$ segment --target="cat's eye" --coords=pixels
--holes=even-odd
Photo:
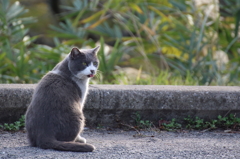
[[[87,63],[85,62],[82,63],[83,66],[87,66]]]
[[[98,66],[98,62],[94,61],[96,62],[93,62],[93,64],[96,68]]]

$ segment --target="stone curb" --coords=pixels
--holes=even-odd
[[[136,113],[140,115],[142,120],[149,120],[155,122],[157,125],[157,121],[161,119],[170,120],[174,117],[180,121],[189,115],[193,117],[197,116],[206,119],[213,119],[220,115],[225,115],[228,113],[233,113],[239,116],[240,114],[240,87],[236,86],[181,86],[139,85],[89,85],[89,94],[84,109],[84,113],[87,120],[87,126],[117,126],[121,123],[126,123],[130,124],[138,120]],[[32,84],[0,84],[0,123],[7,122],[12,122],[16,120],[25,113],[27,107],[30,102],[33,91],[36,85]]]

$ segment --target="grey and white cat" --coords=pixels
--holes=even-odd
[[[86,152],[90,152],[94,150],[94,146],[86,143],[86,139],[80,136],[83,129],[85,121],[83,113],[83,108],[88,90],[89,79],[96,74],[99,63],[97,56],[97,54],[99,47],[92,49],[86,49],[80,50],[74,47],[65,59],[55,66],[53,70],[46,74],[40,81],[35,89],[31,102],[27,110],[25,123],[28,136],[31,146],[38,147],[45,149],[53,149],[63,151]]]

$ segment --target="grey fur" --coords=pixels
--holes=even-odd
[[[55,66],[53,70],[48,73],[41,79],[36,88],[33,95],[32,100],[26,112],[26,129],[31,146],[38,147],[45,149],[52,149],[64,151],[86,152],[90,152],[95,149],[93,145],[87,144],[85,139],[80,136],[80,134],[83,130],[85,121],[82,109],[83,109],[84,102],[88,89],[88,84],[90,75],[88,75],[89,70],[88,66],[84,66],[83,62],[90,66],[90,64],[94,61],[98,63],[97,54],[99,47],[97,48],[79,51],[77,48],[73,48],[68,56],[61,62]],[[90,69],[95,69],[92,65]]]

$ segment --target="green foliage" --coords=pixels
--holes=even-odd
[[[25,117],[23,114],[20,119],[17,121],[13,123],[7,124],[9,123],[4,123],[4,125],[0,125],[0,128],[4,129],[2,130],[11,131],[17,131],[23,128],[24,128],[25,124]]]
[[[0,28],[0,46],[1,44],[0,53],[0,83],[31,83],[36,82],[51,68],[60,60],[61,54],[59,54],[59,50],[61,50],[62,46],[60,47],[56,46],[53,50],[52,48],[44,45],[37,45],[33,43],[38,37],[29,37],[27,34],[29,30],[28,24],[36,22],[36,18],[30,17],[22,17],[29,11],[23,7],[18,1],[10,5],[9,1],[1,0],[0,3],[0,19],[1,23]]]
[[[143,120],[140,114],[138,113],[140,112],[137,112],[133,114],[133,119],[134,119],[136,124],[136,128],[140,129],[144,129],[151,128],[153,125],[151,121],[147,120]]]
[[[34,37],[32,38],[27,37],[26,34],[28,30],[25,25],[34,21],[34,19],[30,18],[22,18],[21,16],[28,11],[25,9],[17,2],[10,6],[9,1],[1,0],[0,3],[0,16],[1,20],[0,31],[1,29],[0,36],[0,46],[1,44],[0,53],[1,51],[0,58],[0,81],[4,82],[9,81],[19,82],[23,79],[29,79],[29,71],[28,66],[31,62],[29,51],[27,51],[27,47],[34,39]],[[15,74],[15,77],[11,76]]]
[[[226,85],[234,83],[240,83],[235,79],[239,79],[239,65],[236,61],[240,59],[236,55],[236,51],[239,46],[237,42],[239,36],[231,37],[233,30],[225,28],[235,22],[220,21],[217,16],[214,20],[210,16],[210,11],[206,12],[197,8],[189,1],[146,1],[138,0],[132,1],[124,0],[117,3],[114,1],[103,1],[99,2],[93,1],[85,1],[75,0],[71,7],[63,7],[69,11],[65,13],[63,18],[67,23],[62,23],[57,27],[52,27],[56,32],[54,35],[65,38],[65,43],[70,44],[76,44],[76,40],[82,45],[93,45],[93,40],[86,37],[90,36],[101,41],[101,46],[106,44],[115,45],[111,54],[101,53],[101,58],[103,62],[100,69],[105,81],[112,83],[118,80],[119,74],[113,73],[117,66],[132,66],[136,68],[141,68],[153,77],[160,75],[163,70],[171,71],[175,75],[179,73],[183,80],[188,78],[190,74],[196,83],[200,85]],[[219,65],[219,61],[215,57],[219,50],[225,51],[225,53],[234,52],[234,57],[232,63]],[[128,60],[121,61],[124,54],[129,56]],[[145,82],[139,82],[141,84],[153,84],[152,80]],[[115,60],[105,60],[109,58],[104,56],[110,56]],[[83,43],[81,39],[87,39]],[[126,82],[129,83],[138,83],[138,82]],[[226,71],[232,67],[231,71]],[[224,30],[219,33],[218,30]],[[203,8],[208,6],[200,6]]]
[[[160,120],[159,123],[159,128],[165,130],[169,131],[173,131],[179,129],[183,128],[182,127],[182,125],[178,123],[177,123],[175,118],[174,118],[170,121]]]
[[[103,78],[104,81],[109,81],[113,75],[113,72],[115,68],[115,66],[119,61],[121,58],[124,51],[120,45],[119,47],[119,41],[116,41],[113,48],[112,49],[111,54],[106,55],[104,52],[104,40],[102,37],[100,41],[101,42],[101,46],[100,50],[98,54],[99,54],[100,64],[99,69],[102,74],[101,74]]]
[[[219,114],[217,124],[219,127],[223,127],[229,129],[238,129],[239,131],[240,127],[240,118],[235,117],[233,114],[229,114],[231,115],[223,117],[220,115]]]
[[[203,121],[205,120],[198,117],[193,118],[189,116],[185,118],[183,124],[180,124],[175,121],[177,120],[173,118],[171,121],[161,120],[159,120],[159,127],[161,130],[174,131],[180,129],[200,130],[213,130],[219,128],[227,130],[232,129],[230,130],[235,130],[239,131],[240,129],[240,118],[237,117],[232,114],[229,115],[224,117],[223,118],[220,114],[217,119],[215,119],[208,121]]]
[[[187,125],[186,126],[187,129],[199,129],[197,130],[201,129],[205,129],[207,126],[206,122],[203,121],[205,120],[198,118],[200,117],[195,117],[195,119],[190,118],[190,116],[186,117],[188,118],[184,118],[185,121]]]
[[[141,70],[139,70],[137,76],[136,74],[135,78],[128,78],[128,76],[124,73],[117,73],[113,74],[115,78],[116,79],[111,82],[107,82],[113,84],[136,85],[199,85],[198,81],[197,80],[193,78],[193,76],[189,74],[184,78],[178,73],[173,73],[169,71],[163,71],[159,73],[160,74],[156,76],[154,75],[148,75],[144,76],[144,74],[142,74]],[[100,81],[100,83],[106,84],[104,82]]]
[[[99,53],[100,63],[99,73],[100,77],[100,83],[129,84],[153,84],[188,85],[238,85],[240,80],[240,57],[237,50],[240,46],[239,39],[239,0],[232,2],[226,1],[226,6],[219,6],[226,10],[229,16],[218,17],[214,18],[210,17],[211,9],[205,12],[206,6],[203,5],[198,8],[194,5],[192,1],[179,1],[175,0],[167,1],[161,1],[151,0],[147,1],[137,0],[132,1],[124,0],[116,2],[112,0],[108,1],[73,0],[71,5],[67,6],[63,4],[62,8],[64,12],[59,15],[61,20],[59,24],[54,26],[50,26],[52,30],[48,36],[52,37],[56,47],[50,47],[33,43],[39,36],[31,37],[27,36],[29,29],[29,24],[35,22],[37,18],[29,17],[24,17],[27,10],[17,2],[11,5],[8,0],[0,0],[0,19],[1,23],[0,28],[0,83],[33,83],[37,81],[69,52],[69,48],[73,46],[78,46],[79,48],[92,47],[96,45],[101,45],[101,49]],[[123,67],[133,67],[139,69],[139,75],[134,79],[130,79],[127,74],[118,70]],[[230,62],[221,62],[222,57],[216,58],[219,52],[223,53]],[[149,76],[143,79],[141,74],[146,74]],[[106,51],[109,46],[110,50]]]
[[[184,120],[186,124],[186,128],[189,129],[195,129],[199,130],[206,129],[214,129],[219,128],[228,129],[239,130],[240,126],[240,118],[236,117],[232,114],[231,114],[228,116],[223,117],[220,115],[219,114],[218,118],[210,121],[203,121],[205,120],[198,118],[200,117],[195,117],[195,119],[194,119],[189,116],[186,118],[184,118]]]

